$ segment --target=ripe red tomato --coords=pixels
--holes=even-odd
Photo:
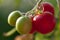
[[[56,20],[54,16],[49,12],[44,12],[44,13],[37,15],[33,18],[34,24],[36,28],[36,31],[40,33],[45,34],[52,32],[54,29],[56,24]]]
[[[52,13],[54,16],[54,8],[52,4],[47,2],[43,2],[40,4],[38,4],[38,9],[43,11],[43,12],[47,11]]]

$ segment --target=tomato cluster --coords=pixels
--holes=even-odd
[[[56,20],[54,16],[54,8],[50,3],[46,2],[42,2],[40,5],[39,3],[37,9],[38,11],[42,10],[42,12],[38,13],[39,12],[35,13],[38,14],[34,16],[32,22],[32,32],[33,30],[32,34],[34,32],[38,32],[44,34],[46,34],[52,32],[54,29],[56,24]]]
[[[36,32],[38,32],[42,34],[46,34],[52,32],[55,29],[55,25],[56,25],[56,20],[54,16],[54,8],[53,5],[47,2],[42,2],[42,3],[38,4],[37,8],[35,9],[35,11],[33,11],[34,14],[30,13],[29,11],[28,13],[23,15],[23,14],[21,14],[21,12],[18,11],[14,11],[8,16],[8,22],[11,26],[15,26],[16,27],[16,31],[19,32],[20,34],[32,34]],[[36,11],[36,10],[38,10]],[[32,12],[32,11],[31,11]],[[42,12],[41,12],[42,11]]]

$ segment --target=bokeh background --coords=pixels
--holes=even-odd
[[[3,33],[6,32],[7,32],[13,28],[15,27],[10,26],[7,21],[8,15],[13,11],[18,10],[25,13],[33,8],[36,4],[38,0],[0,0],[0,40],[14,40],[14,38],[18,35],[20,34],[17,32],[16,32],[12,35],[8,37],[3,36]],[[55,16],[57,20],[56,29],[54,35],[48,34],[50,35],[44,35],[37,33],[35,36],[35,40],[51,40],[51,37],[55,40],[60,40],[60,36],[59,23],[60,22],[59,19],[60,21],[59,16],[60,18],[59,14],[60,16],[59,11],[60,7],[58,6],[60,1],[60,0],[59,1],[57,0],[42,0],[45,1],[49,2],[53,4],[55,9]],[[45,39],[45,37],[46,37],[46,38]],[[55,39],[55,38],[56,38],[57,39]]]

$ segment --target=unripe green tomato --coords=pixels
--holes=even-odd
[[[16,28],[17,32],[19,32],[21,34],[28,34],[31,30],[32,26],[32,22],[30,18],[26,16],[22,16],[18,18],[16,22]]]
[[[8,17],[8,22],[11,26],[15,26],[15,25],[17,18],[18,18],[22,15],[20,11],[14,11],[10,13]]]

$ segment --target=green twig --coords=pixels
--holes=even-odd
[[[7,32],[8,33],[3,33],[3,35],[7,37],[10,36],[16,32],[16,28],[13,28],[13,29]]]

